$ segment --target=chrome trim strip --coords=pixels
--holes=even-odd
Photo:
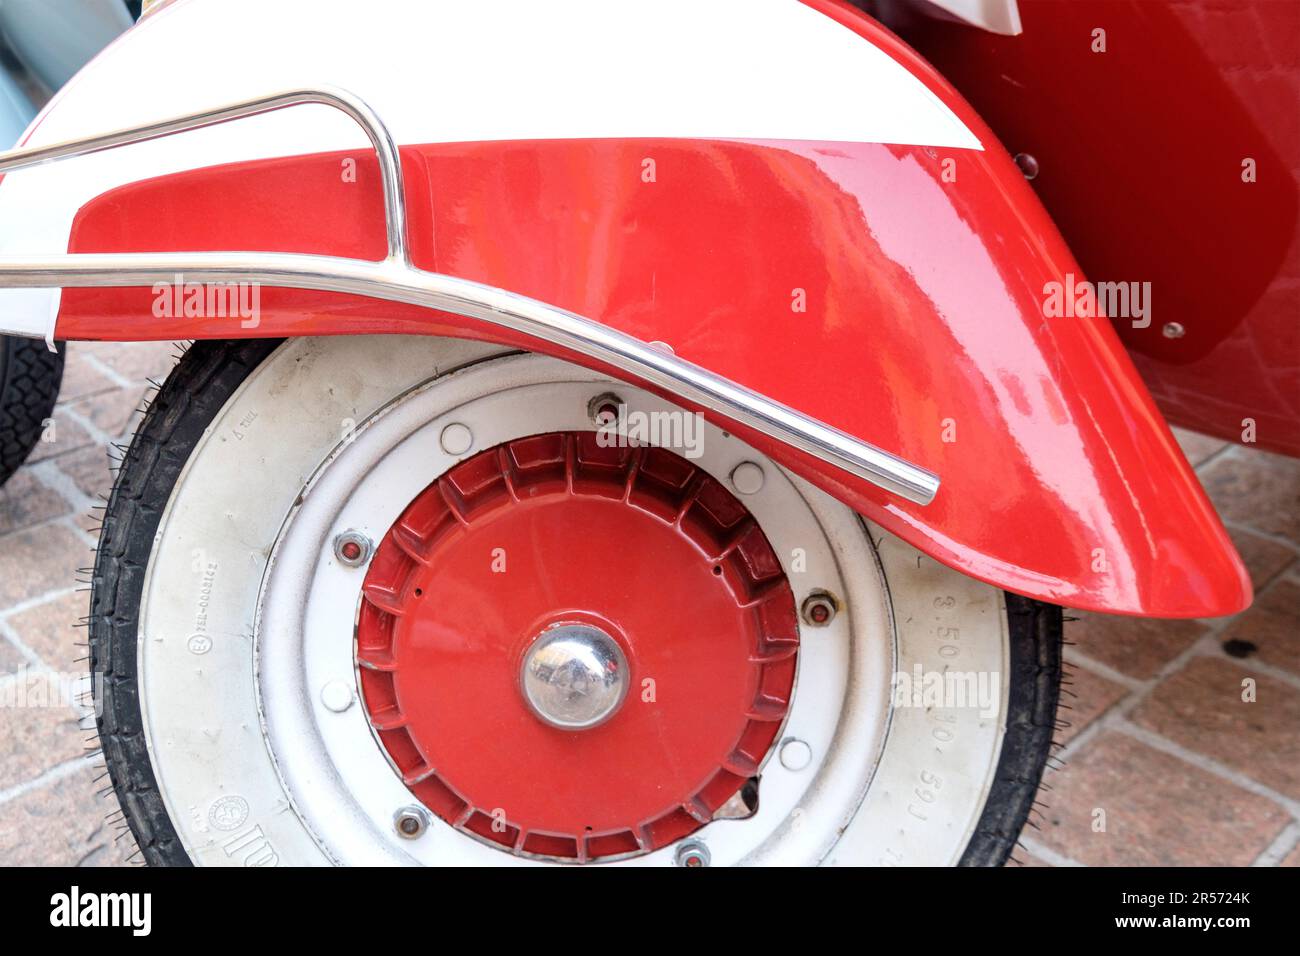
[[[39,147],[23,147],[0,153],[0,173],[38,166],[81,155],[87,155],[118,147],[157,139],[194,129],[218,125],[295,106],[308,104],[329,106],[348,115],[365,131],[379,159],[384,199],[389,256],[409,263],[409,253],[406,246],[406,217],[401,165],[397,146],[381,120],[363,100],[343,90],[322,87],[285,91],[148,124]]]
[[[274,94],[152,124],[42,147],[16,149],[0,154],[0,172],[17,170],[306,103],[329,105],[351,116],[366,132],[379,158],[383,183],[389,256],[378,262],[304,254],[265,253],[73,254],[54,257],[0,257],[0,287],[150,287],[174,282],[178,274],[188,282],[254,282],[262,285],[345,293],[425,307],[453,313],[557,345],[668,392],[918,504],[931,503],[940,482],[935,474],[660,349],[579,315],[493,287],[416,268],[410,261],[400,158],[391,136],[373,111],[358,98],[341,90],[306,89]]]

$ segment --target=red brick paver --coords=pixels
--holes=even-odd
[[[1075,699],[1065,698],[1075,710],[1061,716],[1075,725],[1058,733],[1063,770],[1048,772],[1041,829],[1026,828],[1017,857],[1093,865],[1300,864],[1300,616],[1300,462],[1180,431],[1178,441],[1223,515],[1257,589],[1255,605],[1233,618],[1201,621],[1140,620],[1084,613],[1066,627]],[[1255,680],[1256,702],[1241,700],[1245,677]],[[1092,829],[1098,808],[1107,811],[1105,832]]]
[[[102,761],[86,754],[88,733],[83,727],[85,711],[76,692],[85,686],[74,682],[85,670],[85,630],[76,626],[87,612],[88,595],[80,589],[78,569],[91,566],[98,517],[89,510],[111,487],[107,449],[132,431],[149,378],[161,380],[174,363],[175,346],[170,344],[73,344],[68,354],[62,391],[52,427],[25,465],[0,492],[0,708],[0,865],[124,865],[134,851],[129,835],[122,839],[120,815],[103,778]]]
[[[135,849],[129,834],[121,831],[120,814],[110,794],[102,792],[107,782],[99,778],[101,773],[88,765],[70,774],[48,782],[7,802],[0,813],[0,857],[7,865],[76,866],[100,866],[127,865]]]
[[[1063,681],[1059,718],[1062,726],[1055,739],[1058,743],[1067,744],[1128,695],[1129,691],[1125,686],[1086,669],[1074,667],[1068,669]]]
[[[1216,506],[1226,521],[1285,538],[1293,544],[1300,540],[1300,460],[1242,448],[1235,448],[1216,458],[1198,473]]]
[[[1204,657],[1196,659],[1161,683],[1131,715],[1133,723],[1212,760],[1294,801],[1300,799],[1300,688],[1264,676],[1247,660]]]
[[[1229,648],[1248,655],[1255,654],[1260,661],[1280,667],[1300,678],[1300,598],[1300,580],[1285,577],[1260,594],[1251,608],[1236,618],[1222,633],[1222,638]]]
[[[1121,733],[1107,733],[1095,740],[1053,777],[1049,808],[1034,836],[1052,851],[1088,865],[1249,865],[1262,854],[1291,820],[1290,815],[1276,803]]]
[[[1126,676],[1138,679],[1150,679],[1202,637],[1210,632],[1210,628],[1201,622],[1188,620],[1173,621],[1078,612],[1078,621],[1072,623],[1067,638],[1076,642],[1081,654]]]

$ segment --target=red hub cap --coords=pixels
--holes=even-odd
[[[799,637],[792,591],[764,534],[738,499],[685,459],[659,448],[600,448],[593,432],[530,436],[483,452],[457,466],[416,497],[381,541],[365,580],[357,647],[364,702],[380,741],[410,790],[444,821],[517,853],[586,861],[646,852],[676,841],[706,823],[757,771],[780,729],[792,693]],[[562,726],[528,682],[529,669],[568,695],[561,701],[590,725]],[[548,666],[576,646],[562,667]]]

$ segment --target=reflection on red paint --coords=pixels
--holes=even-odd
[[[917,508],[737,428],[738,433],[933,557],[1017,592],[1072,606],[1167,617],[1232,613],[1249,602],[1250,586],[1232,546],[1106,321],[1042,317],[1042,285],[1078,268],[1018,171],[1004,154],[874,145],[621,140],[432,145],[404,149],[414,256],[420,266],[496,285],[584,314],[644,339],[666,341],[680,355],[937,472],[944,483],[933,505]],[[72,251],[286,250],[378,258],[384,250],[374,163],[361,162],[357,184],[339,183],[337,156],[315,156],[187,173],[118,189],[85,208],[73,228]],[[265,289],[260,327],[251,334],[227,322],[161,323],[150,316],[148,290],[67,290],[58,328],[62,337],[215,337],[390,332],[499,337],[459,317],[331,294]],[[641,161],[656,159],[657,182],[641,182]],[[940,177],[944,158],[957,159],[957,182]],[[956,441],[943,441],[943,420],[955,421]],[[807,311],[792,309],[794,290],[803,290]]]
[[[1027,152],[1037,158],[1040,172],[1033,185],[1090,278],[1152,283],[1152,324],[1145,329],[1117,320],[1116,328],[1162,408],[1173,422],[1240,442],[1244,418],[1256,420],[1259,445],[1300,456],[1300,194],[1295,163],[1300,151],[1300,3],[1227,4],[1186,0],[1073,0],[1069,3],[1021,0],[1023,34],[1008,38],[909,12],[907,5],[891,6],[889,22],[967,97],[1012,153]],[[1106,30],[1106,52],[1092,51],[1092,30]],[[1168,322],[1179,322],[1187,334],[1173,339],[1161,333]],[[1247,160],[1253,165],[1254,182],[1242,178]]]

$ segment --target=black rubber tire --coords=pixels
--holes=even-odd
[[[10,336],[0,336],[0,485],[20,467],[40,439],[46,422],[52,414],[58,395],[63,375],[64,357],[62,352],[51,352],[44,341]]]
[[[1056,725],[1062,670],[1063,615],[1062,608],[1009,593],[1005,595],[1010,637],[1010,660],[1008,720],[994,783],[980,819],[959,866],[1003,866],[1009,858],[1033,808],[1051,751]]]
[[[160,518],[181,471],[205,430],[245,378],[277,347],[279,341],[247,340],[231,342],[198,342],[185,354],[153,401],[126,454],[106,510],[93,577],[89,634],[91,671],[103,679],[91,682],[102,697],[97,729],[112,785],[144,860],[151,865],[190,865],[161,797],[147,749],[138,692],[136,650],[143,583]],[[961,865],[1001,865],[1011,852],[1033,804],[1051,745],[1061,670],[1061,608],[1007,594],[1011,639],[1010,703],[1012,718],[1004,740],[996,781]]]

